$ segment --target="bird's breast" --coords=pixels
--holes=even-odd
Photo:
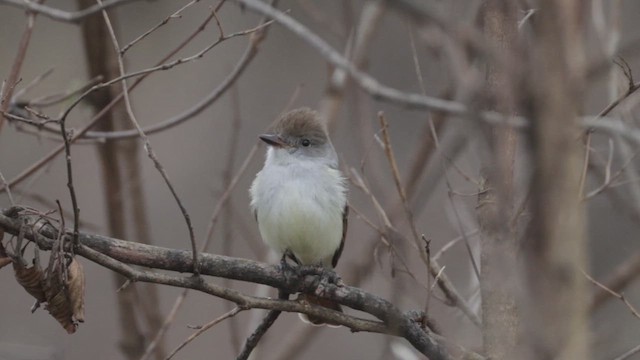
[[[251,190],[253,206],[257,213],[257,218],[261,234],[265,242],[281,254],[288,249],[304,264],[313,265],[317,264],[330,265],[332,257],[342,241],[342,217],[346,200],[346,196],[342,178],[337,170],[328,167],[305,169],[270,168],[265,167],[257,177]]]

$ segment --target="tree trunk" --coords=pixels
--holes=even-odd
[[[516,268],[516,259],[520,243],[514,227],[510,226],[514,207],[514,169],[517,141],[516,132],[510,127],[489,127],[488,136],[491,156],[489,162],[483,165],[485,179],[478,198],[477,214],[481,232],[481,273],[480,286],[482,298],[482,320],[484,353],[487,357],[497,360],[515,359],[519,336],[519,326],[520,320],[516,303],[517,275],[512,269]],[[486,0],[483,5],[482,12],[483,25],[485,34],[507,52],[512,52],[517,40],[517,7],[514,2],[495,0]],[[516,82],[504,67],[491,63],[487,68],[487,92],[490,98],[490,108],[505,114],[514,114],[516,100],[513,94],[517,91]]]
[[[135,239],[147,245],[150,241],[140,170],[137,140],[107,140],[102,144],[97,145],[98,155],[101,167],[108,225],[110,235],[119,238],[130,238],[127,232],[127,218],[133,218],[132,225],[135,231]],[[117,293],[121,334],[120,347],[127,359],[138,359],[144,352],[146,345],[145,333],[150,333],[142,329],[137,320],[141,317],[145,319],[149,325],[151,334],[156,332],[162,324],[162,317],[159,308],[159,302],[156,284],[132,284]],[[90,78],[101,76],[106,80],[119,76],[117,57],[102,15],[96,15],[86,19],[81,25],[87,60],[87,66]],[[127,114],[123,104],[115,107],[95,126],[101,131],[111,131],[130,127]],[[88,98],[91,105],[96,112],[101,110],[117,96],[119,89],[117,85],[97,91]],[[123,276],[113,273],[114,288],[120,288],[126,280]],[[160,340],[155,352],[157,359],[164,359],[163,341]],[[80,9],[96,4],[93,0],[77,0]],[[143,299],[136,292],[141,285],[143,289]],[[111,20],[116,23],[115,14],[110,14]],[[125,216],[128,209],[131,213],[131,217]]]
[[[583,97],[585,53],[583,47],[583,36],[584,2],[577,0],[554,1],[550,0],[541,0],[534,22],[535,42],[532,47],[530,74],[531,100],[529,117],[532,122],[531,140],[534,171],[532,186],[532,219],[526,251],[525,265],[528,282],[526,338],[528,342],[528,357],[534,359],[589,359],[588,342],[588,329],[586,280],[580,270],[587,268],[585,213],[580,192],[580,181],[582,169],[582,149],[578,116]]]

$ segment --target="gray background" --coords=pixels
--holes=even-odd
[[[31,297],[15,283],[10,267],[0,271],[0,359],[56,358],[65,359],[119,359],[116,296],[109,271],[81,259],[87,273],[86,320],[75,335],[69,335],[42,309],[30,315]],[[331,68],[315,50],[281,27],[273,25],[257,57],[237,83],[241,109],[242,126],[239,139],[236,169],[255,142],[257,137],[279,113],[299,86],[300,94],[293,106],[319,107]],[[196,117],[171,130],[151,136],[151,142],[191,216],[198,240],[203,239],[211,212],[223,189],[222,179],[233,112],[229,93]],[[426,114],[375,101],[351,86],[331,137],[344,164],[358,168],[366,158],[366,173],[385,208],[392,209],[398,201],[383,151],[377,146],[371,133],[357,128],[358,118],[378,130],[377,110],[384,111],[391,125],[392,138],[402,174],[406,174],[422,135]],[[243,37],[229,40],[198,61],[150,76],[132,95],[135,113],[142,124],[153,124],[180,113],[217,86],[239,58],[249,38]],[[77,26],[39,17],[22,72],[23,85],[51,67],[56,71],[32,92],[33,96],[50,94],[84,83],[87,79],[80,32]],[[419,92],[410,49],[408,19],[401,13],[388,10],[380,23],[367,56],[367,71],[384,84],[407,91]],[[603,194],[589,202],[593,275],[604,276],[611,267],[639,249],[636,225],[619,213]],[[152,237],[155,245],[188,249],[187,229],[176,205],[150,160],[145,157],[142,162]],[[91,145],[77,145],[72,148],[76,187],[83,222],[94,225],[88,231],[105,233],[105,208],[101,188],[108,179],[101,178],[95,150]],[[387,340],[378,334],[351,334],[347,329],[320,329],[298,359],[377,359]],[[618,301],[611,301],[593,316],[593,341],[596,358],[607,359],[637,344],[640,324]],[[202,1],[131,49],[127,56],[127,70],[147,68],[182,40],[206,15],[213,1]],[[296,1],[283,1],[279,7],[317,32],[340,52],[345,48],[349,18],[341,1],[314,1],[315,17]],[[18,131],[7,123],[0,136],[0,171],[9,179],[53,148],[57,143]],[[447,196],[444,181],[440,181],[416,218],[418,230],[431,239],[435,250],[459,234]],[[120,43],[127,43],[187,2],[183,1],[138,2],[116,9]],[[381,249],[381,263],[361,286],[368,291],[391,299],[392,283],[398,283],[397,303],[402,309],[422,308],[425,294],[409,277],[401,273],[391,278],[386,250]],[[234,237],[231,255],[256,258],[249,245],[266,260],[266,254],[249,211],[247,189],[262,161],[261,154],[254,159],[234,193],[232,201],[247,228]],[[166,348],[171,349],[194,331],[186,327],[205,323],[226,311],[221,300],[192,292],[168,334]],[[230,347],[228,324],[221,323],[181,351],[175,359],[235,359],[236,351]],[[0,5],[0,74],[5,78],[9,71],[25,21],[23,11]],[[479,331],[456,310],[434,300],[431,312],[449,338],[474,349],[480,345]],[[351,265],[374,260],[370,244],[374,232],[352,212],[347,243],[338,271],[344,273]],[[439,95],[451,80],[445,58],[418,37],[418,53],[428,94]],[[46,168],[46,172],[27,187],[29,192],[61,200],[66,210],[70,208],[63,157],[58,157]],[[266,337],[258,358],[271,360],[303,326],[294,314],[285,314]],[[463,246],[457,245],[440,260],[464,296],[471,296],[473,289],[468,258]],[[259,18],[229,2],[218,15],[227,33],[254,26]],[[622,2],[622,45],[639,37],[637,18],[640,3],[632,1]],[[467,173],[477,178],[480,146],[472,131],[468,145],[455,162]],[[608,103],[606,76],[590,82],[586,113],[596,113]],[[450,17],[466,23],[476,1],[457,1],[443,5]],[[475,196],[455,198],[468,230],[475,228]],[[213,23],[178,56],[193,54],[216,38],[217,32]],[[350,200],[373,221],[379,221],[367,197],[352,186]],[[449,175],[457,192],[473,193],[477,188],[450,170]],[[163,311],[167,314],[179,290],[163,286],[160,290]],[[71,126],[78,127],[88,121],[91,111],[82,105],[72,113]],[[257,311],[242,313],[237,317],[244,337]],[[589,52],[595,60],[603,55],[593,30],[589,35]],[[640,305],[640,288],[637,283],[624,292],[630,302]],[[418,258],[413,252],[406,257],[421,280],[425,278]],[[221,253],[222,226],[218,226],[211,252]],[[74,10],[74,1],[47,1],[47,5]],[[362,8],[362,0],[349,3],[356,22]],[[25,196],[21,202],[44,210],[48,208]],[[254,286],[233,283],[234,287],[251,293],[256,291]],[[632,68],[639,69],[636,57],[626,57]],[[1,194],[0,207],[9,206],[7,196]],[[409,236],[407,225],[401,222],[398,226]],[[597,143],[606,155],[607,142]]]

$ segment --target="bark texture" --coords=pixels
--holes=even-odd
[[[483,164],[485,178],[478,197],[477,214],[481,232],[481,256],[480,260],[482,275],[480,281],[482,300],[483,343],[485,355],[492,359],[512,359],[516,358],[519,335],[520,316],[517,305],[518,273],[514,271],[520,243],[515,229],[512,225],[514,194],[514,169],[517,141],[516,130],[506,127],[489,127],[487,132],[491,156],[488,163]],[[482,16],[484,31],[487,37],[495,42],[506,53],[512,53],[515,49],[518,35],[517,30],[517,7],[514,2],[495,0],[486,0],[483,5]],[[491,62],[487,68],[486,77],[490,108],[505,114],[514,114],[516,105],[517,80],[503,67]]]
[[[587,268],[585,213],[580,192],[580,181],[583,161],[578,117],[583,98],[585,56],[583,46],[584,1],[568,0],[562,1],[542,0],[534,24],[535,40],[532,50],[529,83],[531,87],[531,104],[529,117],[533,125],[531,139],[534,170],[532,188],[532,220],[527,244],[525,265],[528,278],[528,312],[527,323],[528,357],[534,359],[589,359],[588,342],[588,325],[586,280],[580,271]]]

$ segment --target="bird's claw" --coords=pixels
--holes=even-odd
[[[339,287],[343,287],[345,285],[344,282],[338,274],[334,270],[330,269],[320,266],[300,266],[300,275],[305,276],[310,275],[318,277],[320,285],[327,285],[331,284]]]

